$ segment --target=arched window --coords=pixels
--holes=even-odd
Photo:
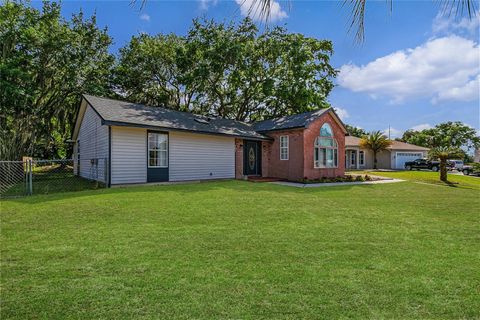
[[[320,130],[320,135],[315,139],[314,150],[314,168],[336,168],[338,165],[338,145],[335,139],[334,140],[333,132],[329,124],[325,123]]]

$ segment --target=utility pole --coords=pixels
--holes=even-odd
[[[391,129],[389,124],[388,135],[388,139],[391,140]]]

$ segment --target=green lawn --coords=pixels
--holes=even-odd
[[[480,203],[479,190],[406,182],[392,184],[314,188],[298,188],[240,181],[207,183],[94,190],[28,197],[1,202],[1,319],[97,319],[101,318],[118,319],[140,318],[149,319],[263,319],[411,318],[480,319]]]
[[[351,173],[358,174],[368,174],[400,179],[423,183],[426,183],[451,187],[462,188],[467,189],[480,190],[480,177],[469,176],[454,174],[448,174],[448,181],[449,182],[445,183],[439,180],[440,172],[424,171],[377,171],[371,170],[369,171],[354,171]]]

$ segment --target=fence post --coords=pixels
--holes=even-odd
[[[29,183],[29,195],[32,195],[33,193],[33,184],[32,177],[33,179],[32,172],[32,160],[30,159],[28,160],[29,166],[29,171],[28,169],[29,175],[29,179],[28,177]]]
[[[24,160],[26,159],[22,160],[22,164],[24,171],[25,188],[25,192],[28,196],[29,190],[29,165],[28,160]]]

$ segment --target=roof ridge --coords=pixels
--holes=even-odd
[[[266,119],[259,121],[255,121],[251,123],[253,124],[257,124],[266,121],[272,121],[280,119],[287,117],[290,117],[302,115],[312,113],[312,114],[319,111],[325,112],[326,111],[329,109],[334,109],[331,107],[327,107],[329,108],[322,108],[304,112],[288,115],[286,115],[278,117]]]

